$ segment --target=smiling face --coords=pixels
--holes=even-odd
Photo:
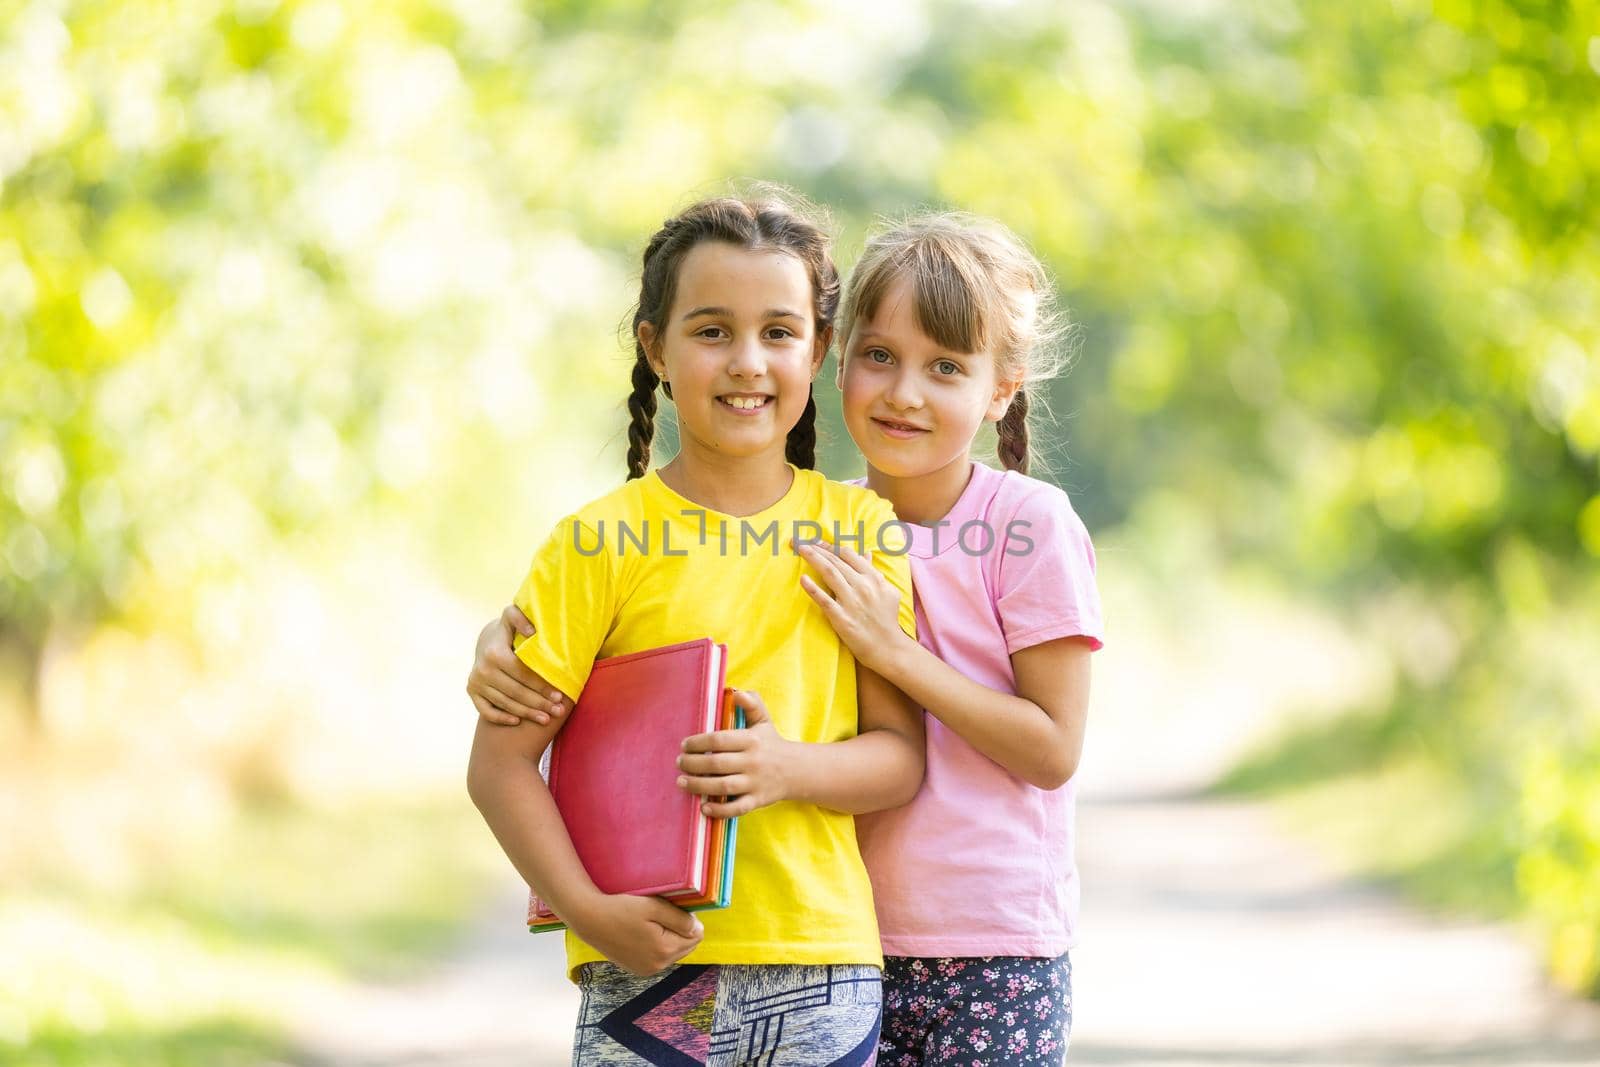
[[[829,339],[815,330],[812,286],[805,265],[793,255],[770,249],[751,250],[720,241],[707,241],[688,251],[679,265],[672,305],[660,324],[639,323],[639,338],[657,375],[671,386],[684,451],[695,449],[727,457],[783,456],[788,432],[799,422],[808,402],[810,384],[820,366]]]
[[[846,427],[870,466],[894,478],[914,478],[934,473],[966,458],[981,422],[999,420],[1015,391],[1016,383],[999,381],[994,358],[987,353],[959,353],[946,350],[926,334],[918,322],[911,283],[902,276],[891,283],[873,314],[856,322],[842,354],[839,376]]]

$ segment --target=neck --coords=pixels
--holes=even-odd
[[[969,482],[972,472],[972,462],[968,453],[964,453],[943,468],[916,477],[894,477],[868,465],[867,486],[890,502],[898,518],[903,521],[920,525],[932,525],[949,514]]]
[[[678,455],[657,471],[664,483],[681,496],[712,511],[735,517],[757,514],[781,500],[793,483],[793,474],[784,458],[783,447],[756,456],[732,457],[698,448],[686,440]]]

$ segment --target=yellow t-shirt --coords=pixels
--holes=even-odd
[[[788,545],[791,538],[832,541],[871,551],[874,565],[901,592],[900,623],[908,634],[916,636],[905,536],[887,502],[865,489],[830,481],[815,471],[794,469],[793,485],[778,502],[756,515],[734,518],[702,507],[672,491],[653,470],[562,520],[538,552],[515,600],[537,629],[516,647],[519,659],[576,700],[596,659],[707,637],[728,646],[727,685],[760,693],[780,734],[791,741],[828,742],[854,737],[858,730],[856,662],[798,581],[806,566]],[[741,817],[731,907],[699,913],[706,936],[685,963],[882,964],[869,880],[859,853],[852,816],[807,804],[783,801]],[[568,931],[568,974],[604,956]]]

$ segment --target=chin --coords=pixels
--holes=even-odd
[[[919,477],[928,473],[937,467],[930,468],[925,462],[920,462],[913,458],[891,454],[890,455],[862,453],[870,466],[886,476],[899,479],[907,479]]]
[[[738,435],[721,435],[714,438],[716,442],[716,451],[731,458],[749,458],[767,453],[775,449],[782,450],[786,447],[786,440],[767,437],[757,440]]]

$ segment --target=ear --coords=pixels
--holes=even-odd
[[[846,354],[846,347],[848,343],[848,336],[840,340],[839,348],[836,354],[835,379],[835,387],[843,391],[843,373]]]
[[[659,335],[654,324],[646,320],[639,323],[636,334],[637,340],[644,351],[650,367],[664,383],[668,381],[665,362],[660,353],[658,343]]]
[[[1003,381],[997,384],[993,396],[985,414],[985,420],[996,422],[1003,418],[1012,400],[1023,384],[1021,379],[1007,381]]]
[[[811,378],[814,380],[824,363],[833,338],[833,326],[828,326],[819,331],[815,340],[811,369]]]

